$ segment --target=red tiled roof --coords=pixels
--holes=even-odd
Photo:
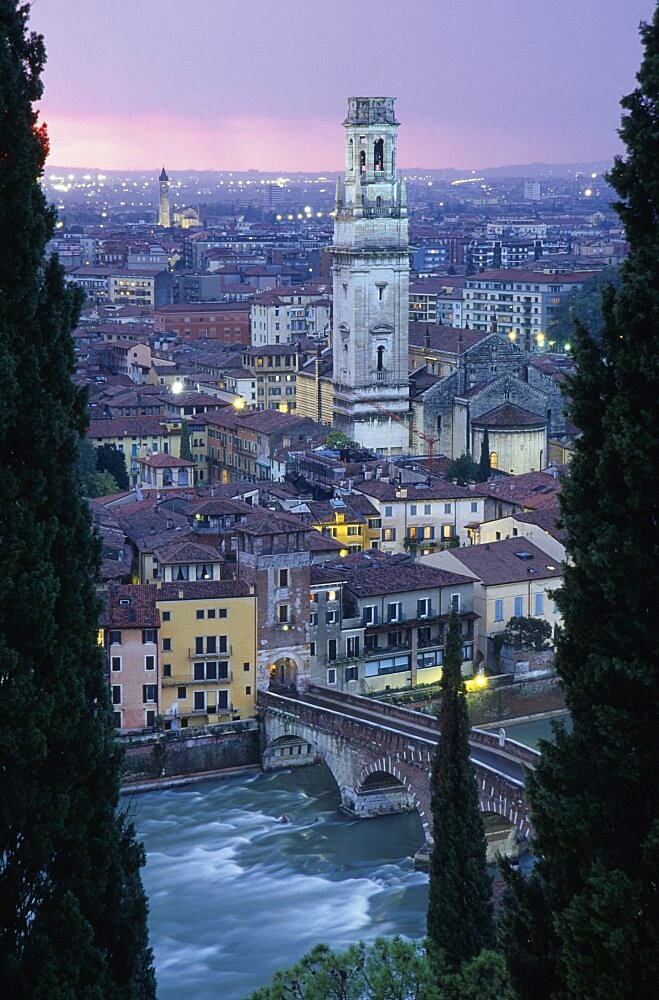
[[[513,404],[505,403],[483,414],[478,418],[472,420],[472,426],[486,426],[490,428],[544,427],[547,422],[545,418]]]
[[[154,453],[145,457],[138,457],[138,463],[155,468],[189,468],[194,467],[194,462],[179,458],[175,456],[158,453]]]
[[[242,580],[222,580],[220,581],[203,581],[168,583],[163,583],[158,591],[157,603],[179,600],[204,600],[225,599],[250,596],[250,587]]]
[[[155,586],[144,584],[125,584],[123,585],[111,585],[108,589],[106,597],[106,606],[101,618],[101,623],[109,628],[158,628],[160,624],[160,616],[156,604],[157,590]]]
[[[536,579],[554,579],[562,576],[562,567],[526,538],[515,537],[494,542],[451,549],[450,554],[479,579],[485,586],[517,582]],[[526,558],[515,553],[526,553],[532,558]]]

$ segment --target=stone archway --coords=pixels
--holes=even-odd
[[[288,656],[281,656],[273,661],[269,667],[269,688],[272,690],[283,689],[297,689],[298,668],[298,664],[296,660]]]

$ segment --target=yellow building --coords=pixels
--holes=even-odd
[[[130,487],[137,485],[139,472],[138,459],[149,455],[160,454],[179,457],[181,428],[179,420],[158,416],[119,416],[109,419],[92,419],[87,433],[95,447],[108,444],[120,451],[124,456]]]
[[[164,583],[159,590],[157,604],[161,619],[162,709],[166,728],[193,727],[254,716],[255,707],[256,679],[256,599],[245,582],[234,580]]]
[[[322,354],[311,359],[298,371],[296,379],[296,411],[298,415],[307,417],[325,425],[332,425],[333,417],[332,348],[327,348]]]
[[[364,496],[355,493],[341,497],[337,497],[329,501],[305,502],[309,512],[309,523],[314,529],[330,536],[338,542],[346,552],[351,553],[378,548],[381,530],[381,518],[378,509]]]

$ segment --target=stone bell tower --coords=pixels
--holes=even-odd
[[[159,177],[159,211],[158,226],[169,229],[171,226],[171,213],[170,198],[169,179],[163,166],[162,170]]]
[[[348,115],[344,122],[346,146],[345,178],[337,178],[333,248],[333,370],[334,426],[367,448],[391,454],[409,451],[409,381],[408,376],[409,250],[406,187],[397,174],[396,145],[398,124],[394,111],[394,97],[352,97],[348,99]]]

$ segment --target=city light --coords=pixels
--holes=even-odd
[[[175,380],[171,386],[171,390],[172,394],[177,395],[182,393],[184,388],[183,382],[179,380]]]

